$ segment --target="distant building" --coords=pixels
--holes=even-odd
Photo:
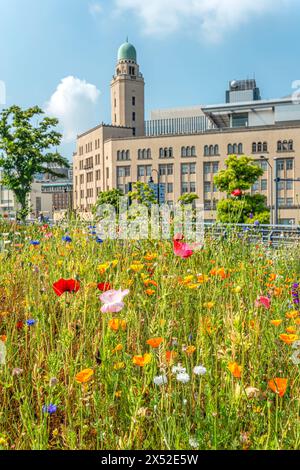
[[[259,192],[267,197],[269,206],[273,205],[271,198],[273,179],[277,176],[288,180],[279,184],[279,218],[282,223],[300,222],[300,182],[291,181],[300,177],[300,159],[296,156],[300,149],[300,104],[290,97],[263,101],[255,80],[231,81],[226,94],[225,104],[153,111],[148,121],[144,122],[144,79],[139,69],[135,47],[127,42],[120,47],[115,74],[111,83],[111,99],[112,125],[102,124],[78,136],[77,147],[74,157],[74,207],[81,212],[90,212],[100,192],[119,187],[126,193],[134,181],[148,182],[151,176],[157,183],[155,170],[160,174],[160,183],[164,185],[165,199],[171,207],[182,194],[196,192],[205,207],[205,220],[216,220],[216,204],[223,196],[214,185],[214,175],[225,166],[225,160],[229,154],[251,155],[264,170],[264,174],[252,188],[253,193]]]

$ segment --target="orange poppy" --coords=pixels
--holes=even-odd
[[[144,292],[149,296],[150,296],[154,295],[156,291],[152,289],[148,289]]]
[[[295,310],[293,311],[287,312],[286,314],[286,318],[290,319],[294,319],[298,317],[299,316],[299,312]]]
[[[287,344],[291,344],[298,340],[298,336],[295,334],[282,334],[279,336],[281,340]]]
[[[275,326],[280,326],[280,325],[282,322],[282,320],[272,320],[269,322]]]
[[[121,329],[124,331],[126,330],[127,324],[125,320],[122,320],[114,318],[110,320],[109,319],[108,325],[110,329],[114,331],[119,331],[117,330]]]
[[[185,353],[188,355],[192,355],[196,350],[196,347],[191,345],[189,346],[185,349]]]
[[[286,328],[286,332],[290,334],[296,334],[297,329],[295,327],[289,326],[291,327]]]
[[[76,382],[81,383],[87,383],[92,377],[94,375],[94,371],[91,369],[85,369],[76,375],[75,378]]]
[[[7,338],[7,336],[5,335],[0,335],[0,341],[4,342],[2,343],[6,342]]]
[[[123,346],[122,344],[119,344],[112,350],[112,354],[114,354],[123,350]]]
[[[153,281],[155,280],[148,279],[144,281],[144,285],[148,287],[150,285],[152,285],[156,287],[158,286],[157,282]]]
[[[147,344],[151,346],[153,348],[158,348],[161,343],[163,342],[163,338],[161,337],[155,337],[157,338],[152,338],[148,340],[147,339]]]
[[[279,395],[281,397],[283,397],[285,393],[287,388],[288,380],[284,378],[277,378],[270,380],[268,383],[269,388],[275,393]]]
[[[173,363],[173,362],[176,358],[178,355],[179,354],[175,351],[166,351],[166,361],[169,363]]]
[[[151,354],[145,353],[147,354],[142,355],[138,355],[133,357],[132,361],[134,362],[132,363],[141,367],[143,367],[151,362],[151,358],[152,358]]]
[[[231,362],[228,364],[228,368],[229,370],[235,378],[241,378],[241,374],[242,370],[241,366],[240,366],[235,362]]]

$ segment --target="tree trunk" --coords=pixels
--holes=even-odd
[[[17,216],[20,220],[24,222],[29,212],[28,202],[27,200],[27,196],[29,192],[25,190],[17,190],[19,191],[15,191],[15,194],[17,202],[18,202],[21,207],[21,209],[17,211]]]

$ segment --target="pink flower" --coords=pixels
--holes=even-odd
[[[269,298],[264,296],[260,296],[256,301],[255,305],[258,307],[260,306],[264,306],[267,309],[271,308],[270,307],[271,302]]]
[[[184,259],[188,258],[192,256],[194,252],[192,248],[187,244],[180,241],[184,239],[183,235],[177,233],[174,237],[173,242],[173,246],[174,254]]]
[[[53,233],[51,232],[47,233],[44,234],[46,235],[44,235],[46,239],[49,239],[53,237]]]
[[[103,293],[100,297],[100,299],[104,305],[101,308],[101,312],[104,313],[116,313],[120,312],[123,308],[124,304],[123,300],[126,295],[128,295],[129,291],[128,289],[123,291],[120,289],[118,290],[110,290]]]

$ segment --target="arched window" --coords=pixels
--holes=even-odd
[[[188,145],[187,150],[187,157],[190,157],[191,155],[191,149]]]
[[[117,159],[119,162],[120,158],[120,151],[117,151]]]
[[[169,148],[169,155],[168,155],[171,159],[173,156],[173,148]]]
[[[168,156],[168,148],[165,148],[164,151],[164,157],[167,158]]]
[[[126,152],[126,160],[130,160],[130,153],[128,149]]]
[[[146,149],[143,149],[143,159],[144,161],[147,157]]]
[[[238,154],[238,146],[235,142],[235,144],[233,144],[233,154],[236,155]]]
[[[121,160],[125,160],[126,157],[124,149],[121,154]]]
[[[288,149],[288,144],[287,140],[284,140],[282,144],[282,149],[283,151],[287,151]]]
[[[228,155],[234,154],[233,153],[233,148],[232,144],[228,144],[228,148],[227,151]]]
[[[186,157],[186,147],[182,147],[181,150],[181,155],[182,157]]]
[[[277,151],[280,151],[278,152],[282,151],[282,147],[283,149],[282,145],[282,141],[278,141],[277,144]]]
[[[138,151],[138,159],[141,160],[142,158],[142,152],[140,148]]]
[[[210,156],[213,155],[214,148],[213,145],[210,145],[209,148],[209,154]]]
[[[214,147],[214,155],[219,155],[219,147],[220,146],[216,145]]]
[[[160,158],[163,158],[164,156],[164,149],[162,148],[160,148],[159,153]]]
[[[206,145],[205,144],[204,151],[204,156],[208,156],[209,154],[209,147]]]
[[[151,149],[148,149],[147,152],[147,159],[151,159]]]
[[[192,156],[196,156],[196,150],[195,146],[192,146],[191,150],[191,154]]]
[[[288,149],[289,151],[293,151],[293,140],[289,140],[288,145]]]
[[[257,144],[256,143],[252,143],[252,153],[257,153]]]
[[[259,142],[257,147],[258,149],[259,154],[261,151],[262,153],[262,144],[263,143]]]
[[[267,142],[264,142],[263,145],[263,152],[268,152],[268,146]]]
[[[238,145],[238,155],[242,155],[243,153],[243,145],[244,144],[240,143]]]

